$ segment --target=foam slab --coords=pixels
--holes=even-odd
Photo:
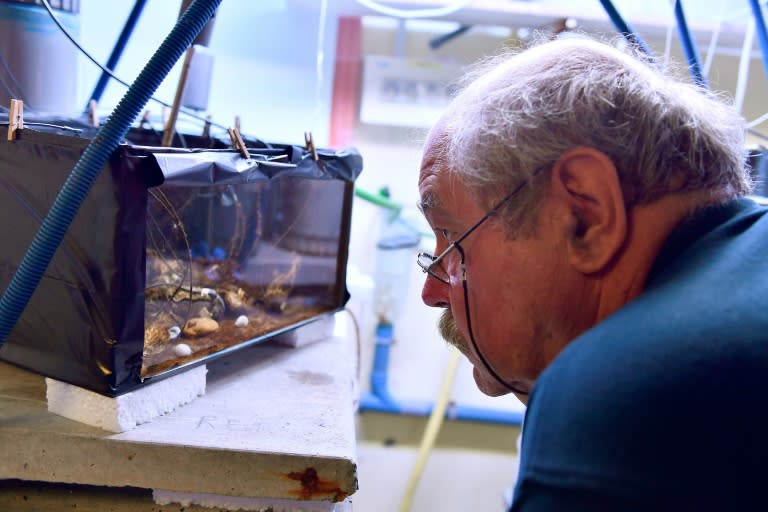
[[[280,344],[290,346],[296,348],[302,347],[315,342],[327,339],[333,336],[335,327],[335,316],[331,315],[325,315],[301,327],[274,337],[273,341]]]
[[[155,489],[153,493],[153,499],[159,505],[165,505],[178,504],[185,508],[194,505],[209,507],[215,507],[215,510],[251,511],[262,512],[352,512],[351,502],[347,500],[339,503],[333,503],[326,501],[304,501],[284,499],[254,498],[237,497],[203,493],[188,493]]]
[[[112,432],[124,432],[163,415],[205,394],[207,368],[203,365],[154,383],[148,384],[134,391],[115,397],[108,397],[80,387],[49,378],[45,379],[48,411],[67,418]]]

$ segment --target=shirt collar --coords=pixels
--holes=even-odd
[[[736,216],[761,207],[749,198],[738,198],[721,204],[705,207],[696,211],[682,221],[673,231],[663,245],[652,267],[648,277],[647,284],[651,284],[655,279],[661,276],[671,263],[675,260],[697,241],[717,227]]]

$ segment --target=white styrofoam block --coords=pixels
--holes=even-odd
[[[238,510],[262,512],[352,512],[351,503],[349,499],[339,503],[332,503],[327,501],[307,500],[296,500],[273,498],[252,498],[203,493],[193,493],[181,492],[158,489],[153,489],[153,500],[159,505],[179,504],[183,507],[195,505],[219,509],[238,511]]]
[[[281,344],[290,346],[294,348],[304,346],[310,343],[327,339],[333,337],[335,326],[335,315],[325,315],[311,322],[293,330],[273,338],[274,341]]]
[[[182,405],[190,402],[197,397],[205,394],[207,368],[203,365],[154,383],[150,383],[134,391],[115,397],[108,397],[80,387],[49,378],[45,378],[48,411],[74,420],[113,432],[124,432],[172,411]]]

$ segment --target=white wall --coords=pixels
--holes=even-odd
[[[328,122],[336,27],[334,9],[329,7],[326,24],[320,25],[320,2],[302,9],[291,9],[288,0],[224,0],[217,11],[210,47],[215,56],[209,106],[214,122],[232,126],[236,115],[240,115],[242,132],[274,142],[303,143],[303,132],[312,131],[316,143],[324,144],[328,137]],[[181,1],[157,0],[147,2],[133,34],[115,71],[120,78],[131,83],[172,28],[177,18]],[[80,29],[82,45],[101,63],[105,63],[133,5],[134,0],[81,0]],[[101,71],[82,57],[78,67],[80,104],[85,105]],[[127,89],[111,80],[99,105],[99,113],[109,114]],[[180,71],[178,63],[159,88],[156,96],[170,104],[173,100]],[[147,106],[159,120],[162,106],[151,103]],[[318,71],[318,49],[325,56]],[[323,43],[318,47],[318,33],[324,31]]]

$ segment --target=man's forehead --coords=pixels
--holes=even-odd
[[[445,153],[447,142],[447,134],[443,127],[443,122],[442,118],[433,128],[428,135],[424,149],[419,176],[419,186],[421,198],[418,204],[419,209],[423,214],[433,210],[441,204],[438,189],[442,188],[441,183],[446,177],[446,164]]]
[[[462,184],[457,175],[447,167],[432,168],[420,182],[420,199],[416,206],[426,217],[440,217],[454,213],[457,201],[461,202],[466,193],[466,186]]]
[[[428,189],[424,192],[423,192],[420,200],[417,205],[418,209],[425,215],[429,212],[433,211],[439,208],[441,204],[439,199],[439,195],[432,189]]]

